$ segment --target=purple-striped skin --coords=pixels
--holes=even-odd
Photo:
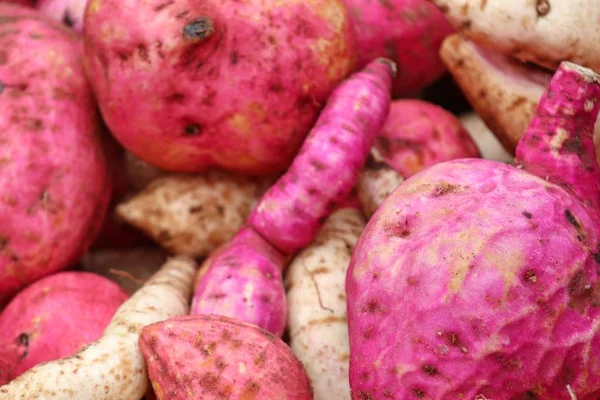
[[[543,171],[553,178],[561,175],[551,168],[563,168],[570,174],[576,167],[564,168],[569,162],[546,163],[543,169],[532,172],[490,160],[464,159],[437,164],[406,180],[381,205],[364,230],[355,250],[346,281],[350,345],[350,377],[353,400],[428,399],[445,400],[468,399],[563,399],[596,400],[600,394],[600,224],[597,211],[587,205],[572,191],[536,175]],[[544,132],[557,134],[555,129],[569,125],[556,116],[561,114],[570,119],[569,109],[577,109],[577,91],[595,95],[590,71],[563,64],[553,79],[547,101],[538,105],[537,118],[553,120]],[[523,143],[520,153],[525,160],[537,160],[527,152],[539,152],[541,148]],[[581,152],[594,152],[587,134],[581,134]],[[590,115],[579,129],[589,130],[596,117]],[[565,141],[572,140],[578,133],[567,129]],[[572,163],[585,163],[586,157],[570,157]],[[592,104],[587,111],[597,114],[598,108]]]
[[[223,315],[256,325],[280,337],[284,332],[287,315],[287,306],[281,271],[286,264],[286,258],[250,228],[243,226],[229,242],[210,257],[202,268],[205,272],[198,281],[192,303],[191,314],[195,315],[208,314]]]
[[[570,189],[591,206],[600,210],[600,169],[596,160],[595,147],[593,140],[594,126],[600,107],[600,77],[592,73],[586,73],[584,69],[574,64],[564,63],[556,72],[547,90],[540,100],[537,111],[517,147],[516,154],[517,161],[528,171]]]
[[[332,94],[319,118],[287,172],[272,186],[258,203],[249,219],[249,224],[268,241],[286,254],[292,254],[310,243],[326,218],[349,194],[357,181],[359,173],[371,148],[375,136],[381,129],[389,113],[392,79],[395,74],[395,64],[387,59],[377,59],[342,83]]]

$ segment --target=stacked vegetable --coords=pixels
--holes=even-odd
[[[0,385],[0,400],[19,399],[456,399],[596,399],[600,397],[600,174],[594,137],[600,91],[596,49],[598,9],[585,2],[539,1],[530,8],[500,1],[432,0],[187,1],[79,0],[16,1],[0,1]],[[428,101],[430,92],[451,76],[448,100],[464,96],[474,111],[458,116],[441,106],[443,93]]]

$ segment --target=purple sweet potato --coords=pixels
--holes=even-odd
[[[598,197],[598,168],[593,168],[578,183],[573,172],[586,168],[595,157],[591,133],[599,110],[600,79],[590,71],[565,62],[559,69],[537,107],[534,119],[517,150],[526,165],[522,168],[483,159],[462,159],[434,165],[404,182],[381,205],[364,230],[354,252],[346,281],[351,358],[350,377],[353,399],[541,399],[565,399],[594,400],[600,397],[600,276],[600,219],[597,209],[588,206],[585,201]]]
[[[201,399],[206,400],[238,399],[243,400],[263,399],[284,400],[313,400],[313,392],[308,378],[300,362],[284,342],[258,327],[220,316],[184,316],[169,319],[143,328],[139,341],[140,349],[145,357],[151,382],[158,399],[183,400]]]
[[[0,385],[5,384],[34,366],[41,363],[69,356],[78,351],[81,347],[94,341],[100,337],[118,308],[128,297],[127,293],[115,283],[99,275],[87,272],[68,271],[51,275],[37,281],[20,292],[0,314]]]
[[[103,223],[111,191],[110,182],[99,136],[99,117],[83,70],[80,39],[66,28],[46,18],[37,12],[13,5],[0,4],[4,35],[0,36],[0,151],[0,303],[28,283],[41,277],[65,268],[76,261],[94,241]]]
[[[213,253],[202,268],[202,275],[198,281],[192,303],[191,313],[195,315],[208,314],[222,315],[258,326],[280,337],[284,332],[287,314],[287,307],[281,272],[286,264],[286,258],[250,228],[243,226],[229,242]]]
[[[413,95],[442,76],[446,69],[441,61],[438,52],[443,39],[455,30],[438,9],[426,0],[343,0],[349,11],[356,33],[360,68],[378,57],[386,57],[397,63],[400,72],[394,80],[393,93],[395,97]]]
[[[57,21],[61,22],[72,29],[77,32],[83,32],[83,19],[86,6],[88,0],[35,0],[35,7],[41,12]]]
[[[141,2],[133,0],[95,0],[88,3],[85,18],[85,46],[86,64],[101,110],[111,131],[124,146],[142,159],[162,169],[184,172],[198,172],[214,166],[238,173],[255,174],[282,171],[288,167],[330,93],[356,66],[356,51],[353,32],[347,13],[340,0],[226,1],[153,0]]]
[[[249,225],[273,245],[286,254],[292,254],[310,243],[326,218],[349,194],[357,181],[359,173],[371,148],[375,136],[381,129],[389,113],[391,84],[392,77],[395,73],[395,64],[386,59],[377,59],[362,70],[352,75],[333,92],[319,118],[287,172],[270,188],[257,204],[249,219]]]

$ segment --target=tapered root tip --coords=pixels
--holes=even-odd
[[[392,78],[396,78],[398,73],[397,64],[393,61],[387,58],[386,58],[380,57],[382,58],[378,58],[377,61],[387,65],[390,69]]]
[[[591,69],[582,66],[568,61],[564,61],[560,63],[559,69],[566,70],[570,70],[574,71],[583,78],[589,83],[600,83],[600,76]]]

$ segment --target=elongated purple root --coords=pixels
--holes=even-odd
[[[258,327],[221,316],[180,316],[147,326],[143,329],[139,339],[139,347],[146,361],[151,382],[158,399],[185,400],[223,400],[228,399],[251,400],[313,400],[313,392],[308,378],[301,363],[284,342]]]
[[[396,65],[386,59],[376,59],[363,70],[351,76],[333,92],[318,120],[289,169],[265,194],[249,218],[249,224],[268,241],[284,253],[291,254],[311,243],[325,219],[348,195],[356,183],[360,169],[363,165],[373,143],[374,138],[383,125],[389,113],[392,79]]]
[[[600,77],[591,70],[569,62],[562,62],[555,73],[546,91],[539,102],[536,111],[528,128],[517,146],[516,155],[517,161],[529,172],[572,190],[583,200],[596,209],[600,208],[600,172],[596,157],[593,139],[594,128],[600,105]]]
[[[286,263],[285,257],[250,228],[244,227],[224,246],[211,256],[203,268],[204,273],[197,284],[190,313],[195,315],[206,314],[223,315],[256,325],[278,336],[283,335],[287,313],[287,306],[281,273]]]

